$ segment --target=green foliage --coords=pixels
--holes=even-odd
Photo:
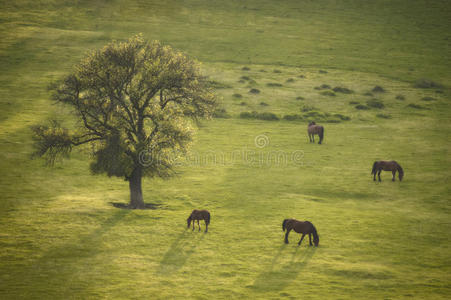
[[[384,88],[380,86],[375,86],[372,90],[373,93],[384,93],[386,92]]]
[[[112,42],[100,50],[93,51],[82,60],[75,71],[49,87],[54,91],[53,98],[57,103],[62,103],[71,107],[78,119],[78,128],[72,135],[66,130],[53,128],[50,133],[46,127],[38,126],[34,128],[38,156],[46,156],[52,159],[60,152],[66,156],[73,146],[91,143],[95,145],[93,155],[95,160],[91,165],[91,170],[95,173],[105,173],[109,176],[129,178],[135,169],[144,167],[144,175],[166,177],[172,170],[171,161],[167,159],[167,152],[171,150],[183,153],[191,140],[192,129],[187,118],[209,117],[215,105],[214,97],[209,87],[225,86],[215,81],[206,81],[195,62],[189,59],[185,55],[155,41],[147,42],[140,36],[136,36],[125,42]],[[152,163],[144,165],[140,156],[144,150]]]
[[[255,88],[253,88],[249,90],[249,93],[254,94],[259,94],[260,92],[260,90]]]
[[[340,93],[349,94],[353,93],[353,91],[347,88],[343,87],[336,87],[332,89],[334,90],[332,91]]]
[[[323,90],[320,94],[324,96],[330,96],[334,97],[337,95],[333,92],[328,90],[324,91]]]
[[[245,119],[256,119],[270,121],[275,121],[279,120],[279,118],[276,114],[269,112],[265,112],[259,113],[255,111],[251,111],[253,112],[244,112],[240,113],[240,118]]]
[[[355,106],[356,109],[361,110],[367,110],[371,109],[367,106],[362,104],[359,104]]]
[[[417,80],[414,85],[417,88],[427,89],[432,88],[442,88],[443,86],[442,84],[435,82],[431,80],[422,78]]]
[[[371,99],[366,102],[367,106],[372,108],[383,109],[385,106],[383,102],[381,100],[377,99],[373,98],[375,99]]]
[[[224,118],[226,119],[231,117],[230,114],[227,113],[226,109],[222,108],[218,109],[216,109],[213,113],[213,117],[216,118]]]

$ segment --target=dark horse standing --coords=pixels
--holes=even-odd
[[[401,166],[395,161],[375,161],[373,165],[372,171],[372,175],[374,174],[373,180],[376,181],[376,173],[378,176],[379,181],[381,181],[380,175],[382,171],[382,170],[387,171],[391,171],[393,176],[391,181],[395,181],[395,175],[397,170],[398,172],[399,180],[402,181],[404,174],[404,172]]]
[[[324,136],[324,127],[320,125],[316,125],[316,123],[312,121],[312,122],[309,123],[308,128],[308,134],[310,142],[315,142],[314,139],[314,135],[316,134],[318,135],[320,140],[319,140],[318,144],[321,144]]]
[[[300,233],[303,235],[298,243],[298,245],[300,245],[305,235],[308,234],[309,236],[309,242],[311,247],[312,245],[311,235],[313,234],[313,242],[317,247],[319,243],[319,237],[317,233],[317,231],[315,227],[311,222],[307,221],[300,221],[293,219],[285,219],[282,224],[282,228],[284,232],[286,229],[285,239],[285,243],[288,244],[288,236],[290,231],[293,230],[298,233]]]
[[[199,227],[199,231],[201,231],[199,220],[204,220],[206,225],[206,229],[205,232],[208,232],[208,226],[210,222],[210,213],[206,210],[193,210],[190,216],[188,217],[187,222],[187,228],[189,228],[192,220],[193,226],[193,232],[195,228],[195,222],[197,219],[197,223]]]

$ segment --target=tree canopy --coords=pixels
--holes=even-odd
[[[206,79],[200,72],[199,64],[185,55],[157,41],[147,41],[140,34],[124,42],[112,42],[101,49],[90,52],[76,67],[74,71],[50,86],[53,100],[71,107],[77,121],[77,128],[70,130],[62,127],[59,121],[53,120],[48,124],[33,126],[36,150],[35,154],[46,159],[52,165],[56,159],[68,156],[74,147],[85,144],[92,144],[93,159],[90,166],[92,172],[97,174],[104,173],[110,176],[122,177],[129,181],[131,194],[130,203],[131,208],[144,208],[141,189],[141,176],[169,177],[173,172],[174,153],[185,153],[191,140],[193,129],[193,120],[210,117],[215,107],[215,98]]]

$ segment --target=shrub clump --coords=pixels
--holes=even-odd
[[[357,101],[351,101],[350,100],[349,105],[354,105],[361,104]]]
[[[263,106],[268,106],[270,105],[264,102],[260,102],[260,105]]]
[[[426,79],[422,78],[424,79],[419,79],[415,82],[414,86],[417,88],[425,88],[423,89],[432,88],[442,88],[443,86],[443,85],[438,83],[431,80]]]
[[[332,91],[340,93],[349,94],[353,93],[353,91],[345,87],[336,87],[332,89],[334,90]]]
[[[372,108],[383,109],[385,106],[383,102],[381,100],[377,99],[371,99],[366,102],[367,106],[371,107]]]
[[[299,100],[305,100],[305,98],[301,96],[298,96],[294,99]]]
[[[214,89],[222,89],[231,88],[231,86],[227,84],[219,82],[214,80],[209,80],[211,81],[208,81],[209,86]]]
[[[299,75],[298,74],[298,78],[305,78],[305,75],[301,75],[303,74]]]
[[[269,112],[257,113],[259,112],[253,111],[251,112],[244,112],[240,113],[240,118],[245,119],[255,119],[271,121],[275,121],[279,120],[279,118],[276,114]]]
[[[319,73],[322,74],[326,74],[329,73],[325,70],[319,70]]]
[[[270,87],[282,87],[282,84],[278,83],[267,83],[267,86]]]
[[[321,86],[314,87],[315,91],[316,90],[331,89],[331,86],[326,84],[322,84]]]
[[[283,119],[287,121],[299,121],[304,120],[303,116],[298,114],[291,114],[287,115],[284,115]]]
[[[241,76],[240,78],[241,80],[245,80],[246,81],[252,79],[248,76]]]
[[[295,81],[293,78],[289,78],[285,81],[288,83],[291,83]]]
[[[374,95],[370,92],[367,92],[362,95],[366,96],[372,96]]]
[[[282,71],[277,69],[276,69],[272,72],[277,73],[282,73]]]
[[[408,104],[406,107],[417,109],[426,109],[426,108],[422,106],[417,104],[411,103],[412,104]]]
[[[432,101],[436,100],[436,99],[432,97],[427,96],[425,97],[424,97],[420,100],[425,101]]]
[[[238,99],[242,98],[242,95],[238,93],[235,93],[231,96],[234,98]]]
[[[384,88],[380,86],[375,86],[372,90],[372,92],[377,93],[382,93],[386,92]]]
[[[322,92],[319,94],[326,96],[331,96],[333,97],[337,95],[333,92],[328,90]]]
[[[332,115],[335,117],[336,117],[341,120],[345,121],[349,121],[351,118],[348,116],[343,115],[338,113]]]
[[[246,106],[247,104],[247,103],[243,101],[243,102],[240,103],[241,106]]]
[[[399,100],[403,100],[401,101],[405,100],[405,97],[403,95],[398,95],[394,98],[396,99]]]
[[[359,104],[355,106],[356,109],[361,110],[367,110],[371,109],[367,106],[362,104]]]
[[[249,71],[251,69],[249,67],[245,66],[244,67],[243,66],[241,70],[245,71]]]
[[[255,94],[259,94],[260,92],[261,91],[255,88],[253,88],[249,90],[249,93]]]
[[[312,106],[307,105],[303,105],[301,108],[301,112],[307,112],[311,111],[316,110],[316,108]]]
[[[218,109],[213,112],[213,117],[216,118],[230,118],[230,116],[227,112],[226,109],[222,108],[220,109]]]
[[[391,115],[380,113],[376,114],[376,117],[386,119],[390,119],[392,118]]]

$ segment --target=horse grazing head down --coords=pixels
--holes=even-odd
[[[192,219],[191,214],[187,219],[187,228],[191,227],[190,226],[191,221]]]

